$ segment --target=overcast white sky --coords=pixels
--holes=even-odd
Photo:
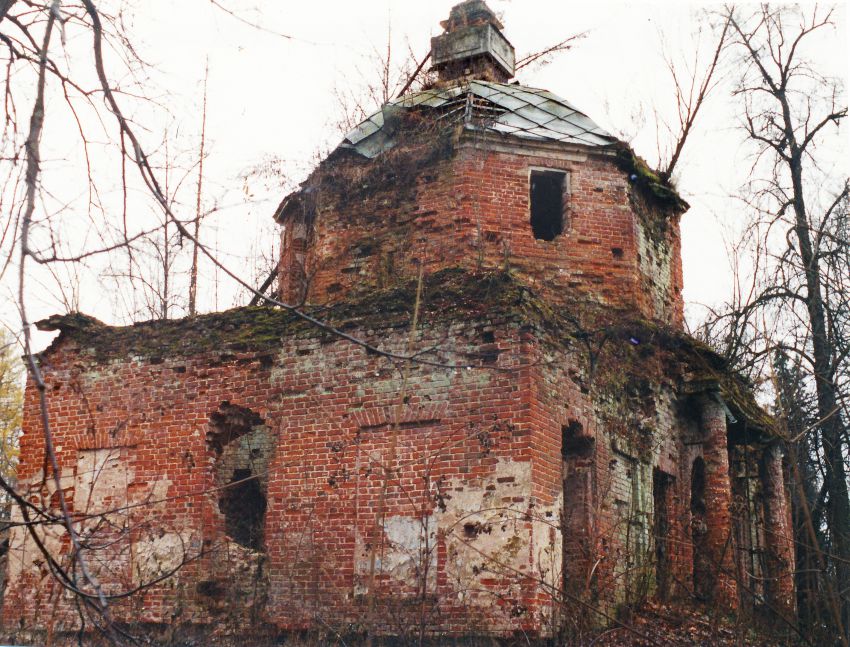
[[[289,184],[304,179],[319,152],[334,146],[340,139],[332,124],[340,117],[334,91],[360,86],[375,69],[375,50],[384,50],[390,30],[394,51],[404,55],[408,42],[418,59],[428,53],[430,37],[440,33],[439,21],[446,18],[454,1],[371,0],[364,2],[317,0],[310,2],[241,0],[227,3],[241,16],[266,28],[268,33],[245,25],[203,0],[147,0],[139,3],[127,26],[143,58],[152,65],[151,87],[164,109],[149,113],[153,132],[168,122],[193,138],[198,129],[205,61],[209,61],[207,178],[210,200],[217,196],[225,206],[208,232],[238,270],[246,267],[245,255],[256,254],[256,246],[274,243],[271,213],[286,189],[278,179],[243,181],[246,171],[270,159],[280,159]],[[632,143],[651,163],[656,159],[653,109],[669,115],[674,103],[661,50],[676,58],[693,51],[701,24],[707,53],[711,37],[705,11],[713,8],[690,3],[572,2],[553,0],[489,0],[489,4],[503,19],[506,35],[521,56],[585,30],[588,36],[546,66],[522,71],[519,81],[560,94],[610,131],[637,134]],[[731,236],[741,217],[726,196],[745,180],[747,165],[734,128],[736,109],[726,87],[720,87],[713,98],[685,152],[678,179],[679,190],[693,206],[682,222],[686,303],[716,303],[728,298],[731,282],[724,235]],[[823,70],[847,79],[847,5],[842,3],[837,12],[838,29],[823,33],[811,53]],[[79,308],[111,323],[122,322],[117,301],[94,276],[83,275]],[[233,306],[232,290],[220,283],[214,295],[207,273],[202,295],[207,309]],[[30,301],[31,321],[62,309],[47,286]],[[46,159],[74,160],[73,145],[60,137],[52,139],[45,134]],[[837,156],[847,162],[846,130]],[[8,321],[14,314],[8,301],[0,315]],[[245,195],[266,200],[247,204]],[[10,296],[11,285],[2,285],[5,295]],[[640,128],[642,114],[648,127]]]

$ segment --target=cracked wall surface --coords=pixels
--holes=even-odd
[[[64,491],[92,548],[92,562],[108,589],[142,588],[114,606],[117,617],[160,627],[310,629],[400,636],[486,634],[563,635],[653,595],[705,593],[722,605],[734,604],[734,588],[721,572],[705,577],[696,562],[704,556],[729,571],[723,547],[733,530],[727,418],[730,405],[763,432],[771,426],[742,382],[715,355],[683,333],[678,219],[685,203],[655,194],[616,150],[520,143],[425,127],[400,136],[397,146],[370,162],[342,151],[322,163],[282,213],[281,296],[322,319],[364,345],[311,325],[285,309],[250,308],[113,329],[79,313],[46,321],[62,334],[42,357]],[[80,620],[22,529],[13,531],[4,619],[59,631],[74,629]],[[763,486],[742,496],[756,524],[737,529],[736,549],[788,521],[781,465],[764,432],[754,445]],[[529,173],[544,169],[568,176],[563,233],[550,241],[534,239],[529,220]],[[41,473],[44,449],[35,390],[29,385],[19,474],[30,495],[56,510],[52,481]],[[706,464],[706,513],[694,512],[691,488],[695,461]],[[69,552],[65,533],[51,524],[35,530],[60,555]],[[778,538],[765,573],[788,567],[794,556]],[[768,596],[789,601],[788,580],[778,579]],[[693,551],[695,525],[705,525],[702,551]]]
[[[563,294],[582,295],[614,307],[629,307],[648,318],[682,324],[679,218],[682,210],[641,195],[612,151],[590,151],[577,147],[542,148],[523,142],[497,144],[468,132],[459,137],[437,136],[426,125],[422,131],[412,129],[391,152],[368,162],[355,155],[340,155],[322,164],[303,185],[298,208],[284,215],[283,266],[289,269],[281,287],[283,300],[298,301],[305,295],[311,303],[335,302],[369,286],[381,288],[416,276],[421,262],[429,272],[448,266],[487,268],[510,267],[536,290],[557,302]],[[535,240],[530,224],[529,185],[531,173],[542,169],[564,172],[569,177],[563,233],[551,241]]]
[[[695,459],[707,462],[706,495],[731,514],[732,485],[718,460],[726,448],[725,410],[701,396],[681,395],[677,369],[662,347],[632,343],[639,331],[588,345],[580,327],[563,338],[488,308],[485,314],[433,321],[419,330],[414,348],[437,349],[438,365],[396,365],[351,343],[286,331],[273,342],[255,329],[224,323],[241,348],[179,352],[161,358],[151,355],[160,343],[122,357],[117,350],[94,355],[86,345],[107,335],[65,337],[44,357],[64,490],[89,538],[112,541],[110,548],[92,557],[110,590],[151,584],[114,608],[117,616],[164,626],[273,627],[294,631],[322,623],[348,631],[373,630],[407,637],[425,625],[429,632],[508,634],[517,630],[552,636],[570,622],[600,622],[587,607],[609,612],[658,592],[659,554],[664,561],[665,595],[678,595],[693,583],[691,472]],[[22,529],[16,529],[10,555],[10,580],[4,610],[5,620],[68,630],[78,623],[69,599],[54,583]],[[238,471],[250,468],[267,500],[261,543],[241,545],[227,524],[220,500]],[[37,403],[30,390],[21,475],[35,497],[53,501],[52,479],[43,479],[38,458],[42,452]],[[358,332],[393,353],[409,347],[409,328],[404,325]],[[707,518],[706,555],[721,547],[731,526]],[[771,485],[760,491],[773,502],[760,522],[786,517],[781,488]],[[50,526],[40,530],[59,552],[68,551],[65,534]],[[660,553],[657,542],[658,506],[664,506],[666,545]],[[775,455],[759,474],[781,474]],[[659,472],[670,488],[660,499],[655,490]],[[709,583],[724,596],[724,582]]]

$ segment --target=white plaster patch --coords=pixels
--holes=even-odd
[[[157,528],[148,535],[138,536],[139,518],[154,519],[167,505],[166,499],[171,483],[166,479],[157,480],[137,489],[131,500],[129,489],[134,477],[128,456],[129,448],[80,449],[76,469],[64,468],[60,476],[60,485],[74,514],[79,516],[74,528],[83,541],[94,547],[83,550],[90,571],[108,594],[123,592],[133,585],[159,577],[175,567],[187,556],[181,545],[187,536]],[[10,536],[8,586],[11,590],[25,573],[46,578],[45,559],[24,527],[14,527]],[[19,484],[23,492],[29,491],[41,501],[40,505],[58,515],[59,509],[54,480],[38,473],[29,482]],[[52,556],[62,561],[67,550],[67,533],[61,524],[35,526],[35,531]],[[21,511],[15,506],[12,511],[13,520],[23,521]],[[138,509],[127,507],[134,504],[146,504]]]
[[[44,557],[32,539],[28,529],[22,526],[14,526],[10,531],[7,568],[7,588],[12,588],[24,573],[37,575],[39,570],[36,565],[44,565]],[[63,527],[56,525],[37,525],[33,529],[50,555],[59,556],[66,532]],[[19,508],[16,504],[11,510],[11,519],[12,523],[25,521]],[[49,576],[45,567],[41,575]]]
[[[536,575],[553,594],[561,590],[563,562],[563,542],[560,521],[563,510],[563,490],[549,507],[535,509],[532,533],[534,539],[533,562],[537,570]]]
[[[189,532],[175,533],[162,533],[154,531],[139,538],[133,545],[133,568],[134,584],[139,585],[150,582],[174,571],[185,561],[193,556],[190,553],[191,540]]]
[[[370,539],[358,533],[355,539],[355,580],[354,595],[363,595],[367,593],[373,569],[376,576],[389,577],[396,582],[411,591],[419,590],[425,577],[426,588],[433,591],[436,585],[437,563],[437,523],[434,515],[426,517],[389,516],[385,520],[382,528],[384,544],[376,548],[374,555]]]
[[[74,509],[78,514],[83,513],[88,515],[97,514],[125,507],[128,502],[127,489],[131,476],[128,469],[126,453],[119,448],[105,448],[103,449],[79,450],[74,485]],[[114,514],[122,515],[127,513],[121,511]]]
[[[445,567],[448,578],[455,590],[463,594],[467,604],[492,605],[492,597],[484,592],[490,585],[481,581],[503,579],[518,582],[517,574],[529,572],[531,564],[532,525],[528,513],[529,499],[531,491],[531,463],[500,459],[486,479],[454,480],[446,490],[446,510],[440,518],[440,532],[445,536],[447,559]],[[511,595],[507,590],[500,594]]]
[[[7,585],[10,589],[23,572],[37,573],[37,565],[44,565],[44,558],[31,537],[28,529],[22,526],[15,526],[10,531],[8,560]],[[34,496],[41,500],[38,507],[58,513],[58,505],[53,505],[59,500],[54,498],[57,488],[52,476],[45,477],[43,471],[39,470],[29,481],[20,480],[18,484],[19,490],[27,500]],[[54,556],[60,556],[66,530],[59,524],[39,524],[34,527],[34,531],[50,554]],[[74,484],[74,474],[72,469],[66,467],[60,471],[60,488],[67,493]],[[13,505],[11,509],[11,522],[23,522],[24,518],[18,505]]]
[[[384,534],[390,545],[390,550],[385,550],[382,562],[383,572],[400,581],[413,582],[421,579],[427,568],[429,579],[433,579],[436,574],[436,524],[433,516],[425,517],[420,519],[401,516],[387,517],[384,526]]]

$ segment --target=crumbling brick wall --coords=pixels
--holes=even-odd
[[[596,342],[574,344],[571,363],[553,362],[546,372],[547,390],[538,394],[541,403],[558,422],[547,431],[562,462],[560,503],[564,545],[564,620],[568,630],[599,623],[605,617],[587,610],[595,608],[608,615],[615,614],[619,605],[639,602],[659,593],[659,572],[666,582],[664,596],[682,593],[677,584],[691,575],[687,559],[680,551],[687,515],[682,506],[681,475],[685,452],[682,440],[688,422],[679,406],[679,398],[668,382],[675,382],[675,366],[669,364],[670,374],[657,373],[659,363],[652,358],[639,358],[644,390],[636,390],[626,370],[629,355],[639,355],[627,339],[617,338],[604,343],[608,351],[595,357]],[[661,474],[666,488],[657,500],[655,488]],[[663,534],[657,535],[658,523],[664,521]],[[665,544],[662,553],[657,551],[659,538]]]
[[[549,488],[541,487],[539,500],[561,505],[560,521],[564,542],[562,561],[564,591],[562,613],[567,629],[600,620],[588,607],[613,615],[622,604],[633,604],[657,596],[668,599],[702,599],[727,608],[738,606],[738,590],[749,608],[773,612],[787,610],[791,556],[787,530],[787,506],[780,456],[774,439],[732,417],[716,387],[687,386],[706,365],[685,353],[673,339],[654,338],[653,329],[594,317],[591,310],[578,305],[572,308],[573,335],[568,356],[544,356],[535,401],[539,419],[548,423],[540,429],[544,451],[537,462]],[[749,489],[742,490],[738,465],[723,466],[725,453],[741,454],[741,433],[749,433],[752,468]],[[550,475],[556,446],[562,458],[562,491]],[[753,552],[766,566],[753,569]],[[755,547],[748,537],[761,537]],[[694,484],[697,470],[701,482]]]
[[[564,294],[581,295],[614,307],[629,308],[645,317],[681,325],[682,315],[679,221],[681,207],[661,202],[641,187],[611,150],[596,151],[560,145],[547,147],[496,140],[482,134],[438,131],[426,124],[410,130],[396,147],[369,161],[350,151],[340,151],[320,165],[281,219],[285,229],[282,251],[282,297],[300,303],[306,285],[307,301],[317,303],[340,300],[350,292],[416,276],[421,263],[430,273],[444,267],[462,266],[471,269],[510,268],[541,293],[557,302]],[[529,216],[529,173],[537,168],[566,172],[564,232],[551,241],[534,239]]]
[[[423,362],[398,362],[312,327],[288,312],[253,307],[183,320],[112,329],[77,314],[47,323],[63,333],[42,358],[62,487],[97,577],[109,593],[153,583],[112,607],[117,618],[169,628],[263,626],[280,629],[328,627],[345,632],[490,634],[516,631],[552,636],[569,623],[603,624],[619,606],[653,594],[706,593],[719,604],[735,606],[733,489],[727,462],[730,432],[723,398],[756,414],[711,354],[680,333],[578,299],[555,309],[510,273],[472,273],[450,268],[398,288],[375,291],[322,310],[323,317],[353,335],[394,353],[423,352]],[[72,596],[63,592],[23,526],[12,532],[5,623],[60,631],[78,626]],[[30,500],[57,514],[59,500],[51,478],[44,478],[44,445],[36,391],[29,385],[19,476]],[[782,537],[777,519],[787,519],[778,454],[763,457],[765,536]],[[32,526],[53,555],[68,555],[68,539],[58,522]],[[410,336],[415,295],[421,295],[419,328]],[[699,492],[692,491],[697,464],[705,465]],[[785,578],[767,595],[786,600]],[[231,505],[236,491],[252,505]],[[702,554],[709,558],[707,571],[697,564]],[[775,549],[783,565],[792,556]]]
[[[531,373],[519,368],[536,343],[514,324],[485,321],[472,328],[466,323],[424,326],[415,348],[439,347],[436,359],[459,368],[393,364],[354,345],[306,331],[276,338],[255,337],[259,320],[231,322],[226,313],[212,318],[234,341],[226,351],[205,339],[204,322],[149,324],[135,330],[97,328],[74,337],[69,333],[42,358],[50,395],[48,401],[66,498],[75,512],[93,520],[79,524],[93,541],[106,536],[95,520],[109,520],[109,536],[123,562],[92,549],[87,554],[110,593],[146,583],[175,569],[174,576],[112,605],[116,618],[155,624],[243,624],[257,621],[287,628],[315,627],[317,620],[351,631],[366,629],[402,634],[424,625],[425,631],[484,632],[539,631],[550,609],[541,607],[536,548],[553,536],[535,537],[534,422],[530,416]],[[4,610],[5,622],[60,630],[78,626],[72,599],[61,591],[26,532],[18,528],[12,543],[10,583]],[[261,543],[252,547],[229,533],[221,496],[239,475],[259,478],[267,503]],[[34,500],[56,500],[42,473],[43,441],[35,389],[28,389],[20,480]],[[406,347],[409,330],[404,325],[357,333],[398,352]],[[67,552],[67,536],[53,525],[46,527],[58,555]],[[252,459],[268,472],[241,473]],[[484,358],[484,368],[466,370],[473,358]],[[170,353],[161,339],[175,335]],[[234,424],[234,410],[248,420]],[[227,431],[244,423],[247,431]],[[267,311],[252,311],[261,321]]]

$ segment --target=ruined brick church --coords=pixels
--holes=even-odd
[[[274,214],[283,234],[277,296],[311,318],[278,306],[247,307],[183,319],[113,327],[81,314],[50,317],[39,326],[60,334],[40,357],[62,491],[75,520],[86,564],[108,595],[116,621],[170,631],[257,627],[269,632],[316,630],[334,635],[553,636],[579,622],[608,625],[622,607],[652,598],[699,599],[720,608],[793,608],[793,554],[782,454],[771,419],[756,404],[749,388],[716,354],[684,333],[679,221],[688,205],[626,146],[561,97],[514,82],[514,50],[483,0],[467,0],[452,9],[442,34],[432,39],[433,85],[393,100],[351,132]],[[79,574],[61,524],[41,523],[12,530],[3,612],[3,625],[61,633],[81,626],[78,599],[63,587],[56,569]],[[37,390],[29,385],[18,480],[33,508],[14,513],[30,522],[39,508],[56,515],[61,503],[46,458]]]

